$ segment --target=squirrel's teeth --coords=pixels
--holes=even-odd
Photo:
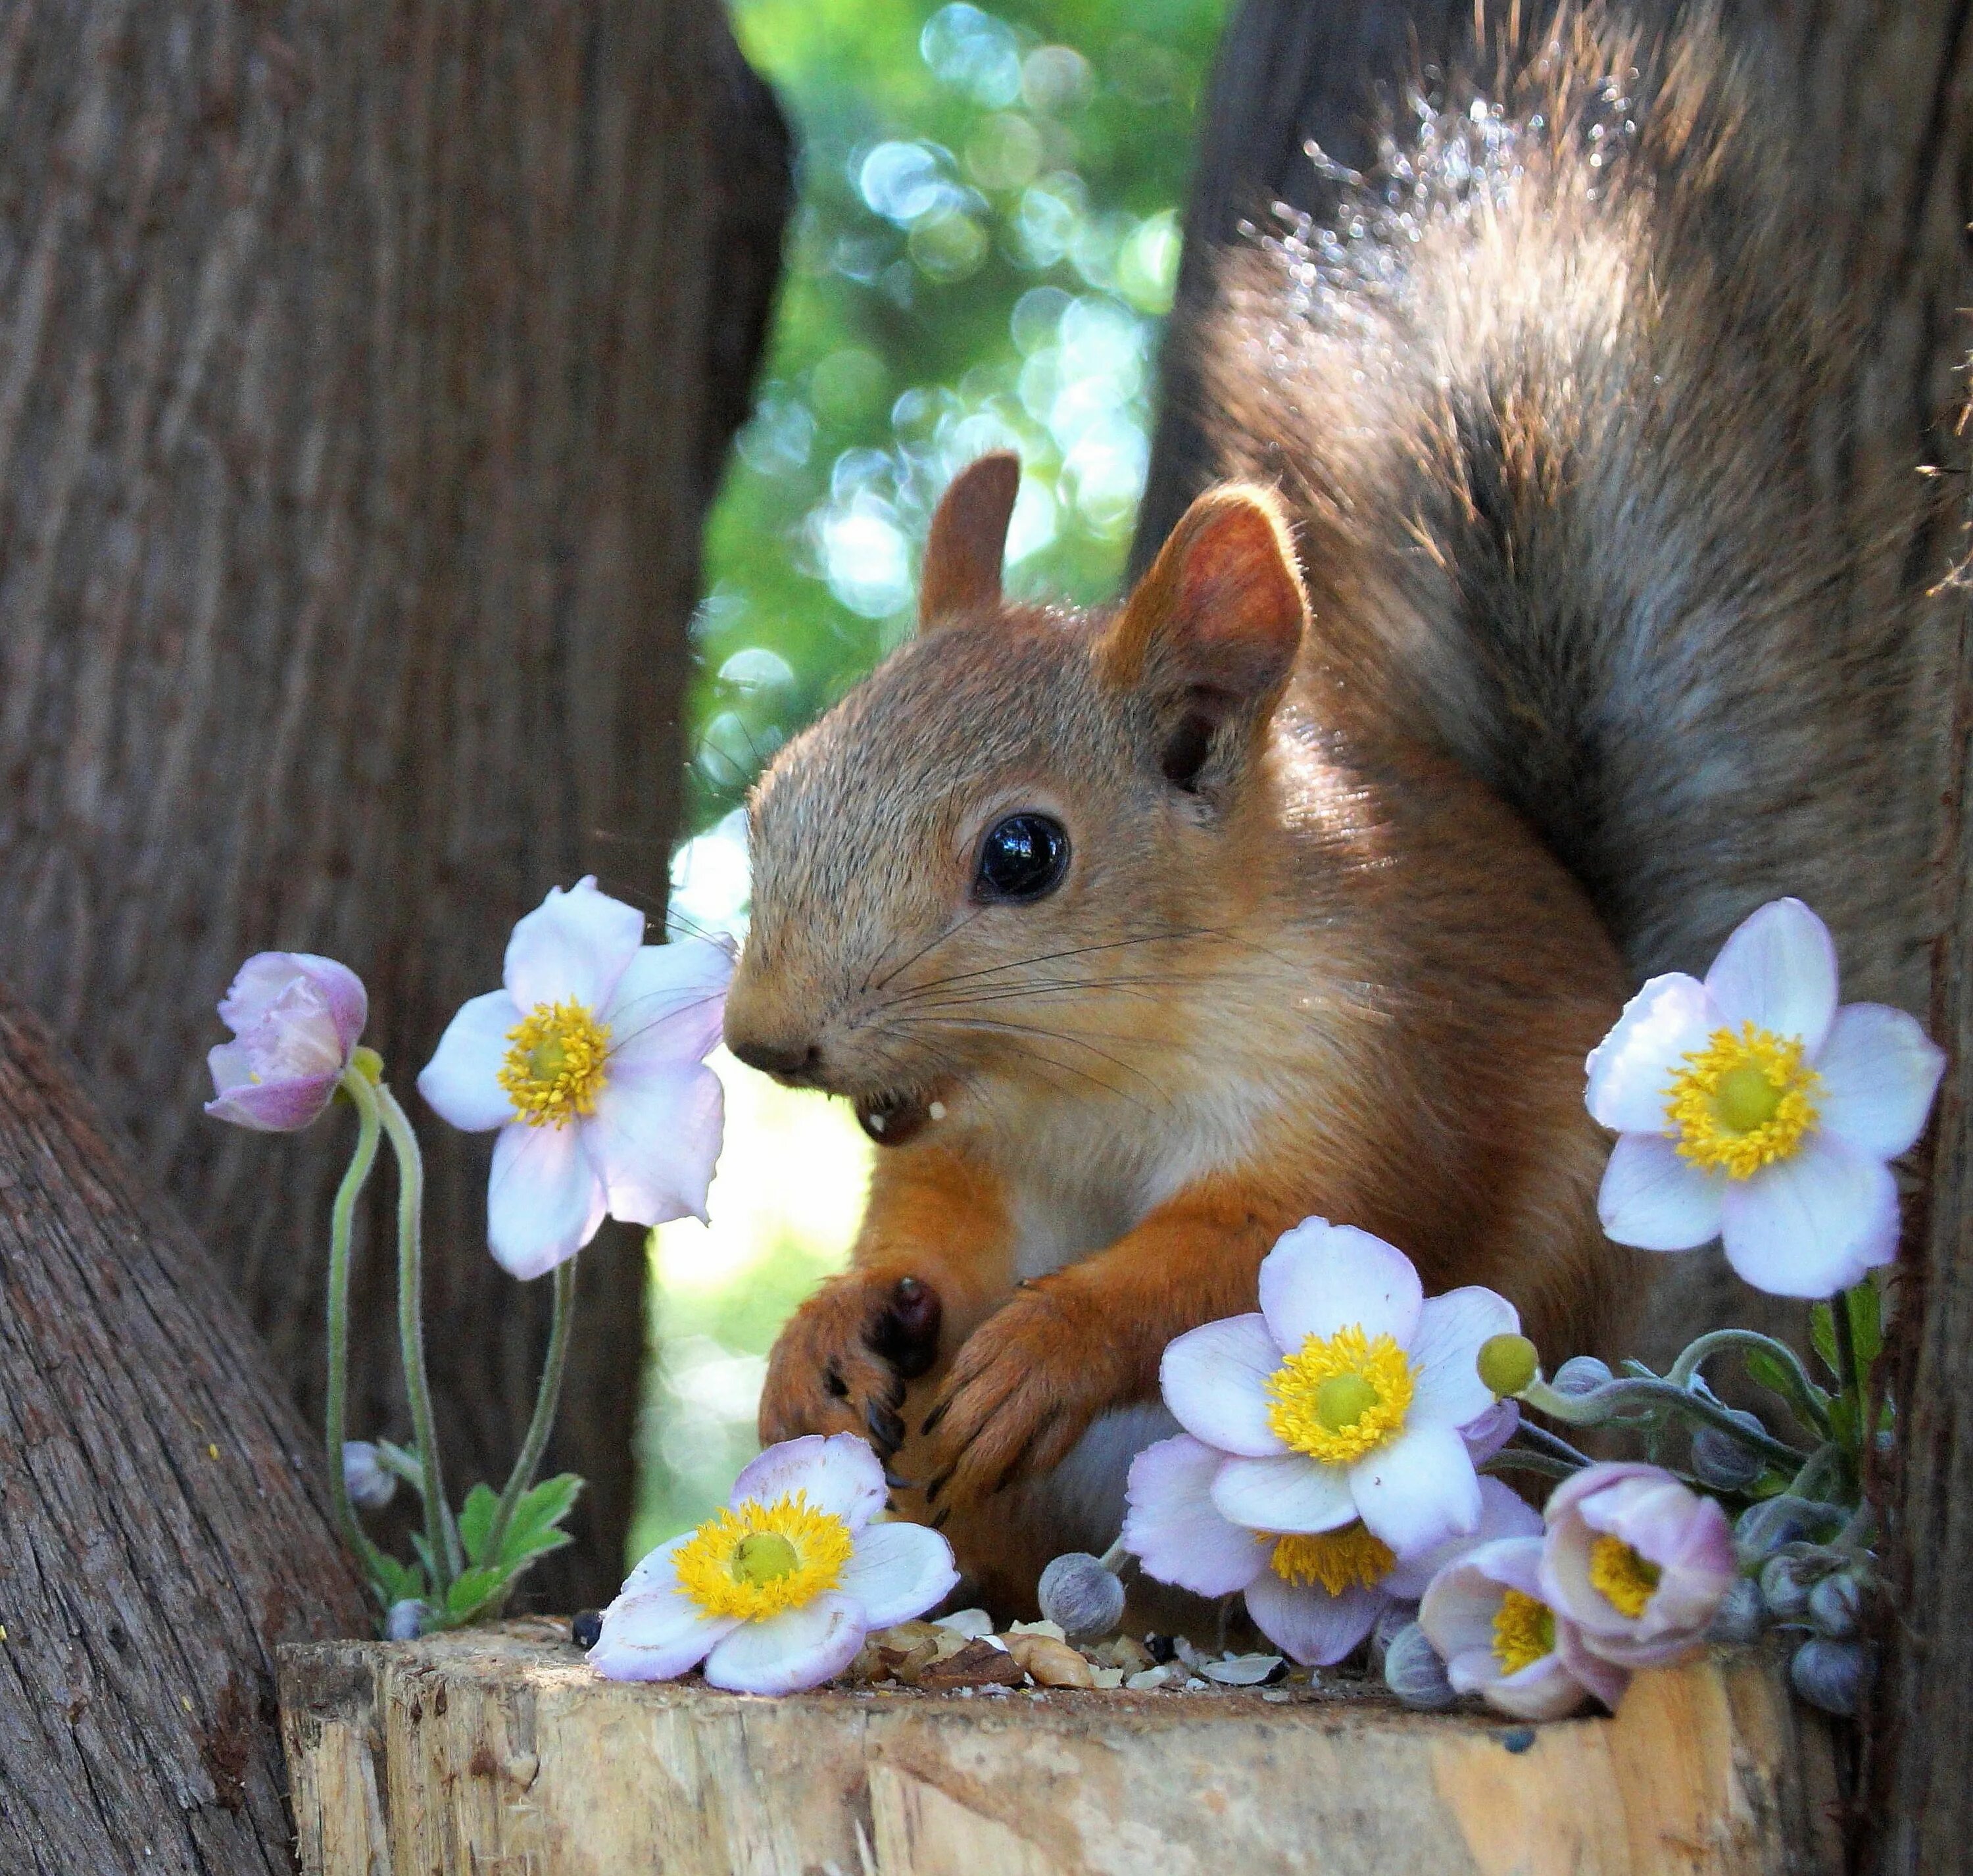
[[[943,1118],[943,1103],[927,1104],[914,1095],[890,1095],[859,1104],[856,1109],[858,1121],[868,1137],[881,1146],[901,1145],[917,1134],[931,1118]]]

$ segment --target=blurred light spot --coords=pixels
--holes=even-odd
[[[1022,260],[1036,270],[1052,265],[1067,254],[1081,225],[1086,208],[1086,191],[1080,177],[1069,172],[1056,172],[1025,190],[1013,219],[1013,232]]]
[[[855,180],[872,211],[902,226],[934,210],[953,205],[960,196],[957,186],[942,175],[940,153],[924,143],[887,140],[871,149],[859,166]]]
[[[886,388],[887,370],[875,352],[859,345],[839,349],[820,361],[810,372],[810,394],[817,411],[824,417],[845,424],[853,422],[882,404]]]
[[[1032,355],[1053,340],[1062,314],[1072,301],[1072,296],[1061,288],[1044,285],[1029,290],[1016,301],[1010,316],[1010,334],[1017,349],[1025,355]]]
[[[751,696],[792,689],[795,680],[794,672],[787,660],[771,650],[760,647],[748,647],[735,652],[723,663],[718,674],[718,683],[744,694]]]
[[[1114,264],[1117,290],[1140,311],[1160,316],[1170,309],[1182,248],[1176,212],[1168,209],[1140,221],[1120,245]]]
[[[1013,566],[1053,544],[1057,535],[1056,503],[1049,489],[1036,476],[1024,474],[1010,522],[1004,555],[1008,564]]]
[[[784,385],[771,385],[763,393],[750,420],[735,438],[735,447],[744,462],[758,473],[771,476],[790,473],[806,466],[816,428],[810,411]]]
[[[1000,113],[986,118],[966,145],[964,160],[968,175],[983,188],[995,191],[1018,190],[1032,182],[1040,170],[1044,153],[1043,138],[1028,119],[1017,113]]]
[[[670,935],[744,935],[751,895],[744,810],[735,808],[705,833],[682,843],[674,853],[670,871],[671,889],[668,902],[667,926]]]
[[[1039,47],[1029,54],[1022,65],[1021,86],[1022,96],[1031,107],[1039,111],[1063,112],[1086,103],[1093,88],[1093,76],[1088,61],[1071,47],[1055,44]]]
[[[1110,80],[1128,101],[1144,108],[1170,103],[1177,93],[1180,64],[1173,54],[1167,49],[1134,33],[1120,36],[1110,47],[1104,61]]]
[[[996,110],[1013,103],[1022,93],[1022,72],[1019,42],[1013,29],[1002,20],[962,1],[942,7],[926,24],[919,38],[921,57],[942,83],[970,93],[979,103]]]
[[[897,611],[911,597],[911,581],[906,538],[893,523],[888,505],[878,498],[859,492],[846,511],[823,512],[816,528],[825,575],[833,595],[849,610],[871,618],[882,618]]]
[[[964,212],[931,214],[919,219],[912,227],[908,244],[911,259],[929,278],[942,282],[960,281],[977,271],[985,259],[988,247],[987,237],[977,221]]]
[[[730,709],[717,713],[700,732],[695,760],[701,773],[715,788],[728,791],[748,785],[784,739],[780,730],[769,726],[756,733],[739,713]]]

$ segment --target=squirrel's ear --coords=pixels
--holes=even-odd
[[[918,609],[921,633],[932,632],[955,616],[997,607],[1001,598],[1001,571],[1008,528],[1019,490],[1021,470],[1019,458],[1010,452],[996,452],[981,457],[959,472],[948,486],[932,519],[923,558]]]
[[[1291,670],[1305,627],[1307,606],[1288,532],[1276,499],[1265,489],[1230,484],[1203,494],[1188,509],[1110,629],[1098,651],[1098,670],[1105,680],[1121,690],[1153,689],[1170,700],[1189,726],[1180,737],[1204,761],[1206,741],[1223,725],[1243,715],[1262,719],[1278,699]]]

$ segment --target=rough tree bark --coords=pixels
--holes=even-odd
[[[1859,377],[1832,401],[1822,472],[1837,491],[1857,491],[1925,460],[1956,476],[1967,470],[1967,441],[1957,431],[1973,275],[1973,7],[1963,0],[1724,0],[1729,24],[1763,58],[1769,81],[1795,102],[1816,163],[1820,219],[1803,231],[1834,299],[1866,282],[1870,336]],[[1957,611],[1961,655],[1935,974],[1934,1031],[1955,1056],[1940,1112],[1934,1203],[1905,1268],[1894,1361],[1908,1416],[1903,1478],[1890,1482],[1898,1616],[1870,1734],[1871,1765],[1863,1811],[1877,1832],[1868,1853],[1887,1874],[1958,1868],[1973,1836],[1973,1789],[1961,1739],[1973,1699],[1973,1632],[1965,1622],[1965,1589],[1973,1567],[1973,996],[1962,976],[1973,918],[1973,794],[1966,764],[1973,724],[1973,642],[1964,588],[1941,600]],[[1474,9],[1467,0],[1310,5],[1307,0],[1247,0],[1229,25],[1209,98],[1173,321],[1181,326],[1205,303],[1210,250],[1278,202],[1319,211],[1320,185],[1303,150],[1307,139],[1355,168],[1375,158],[1376,96],[1394,99],[1410,77],[1469,43]],[[1205,464],[1183,378],[1168,380],[1134,556],[1144,564],[1199,484]],[[1906,575],[1916,589],[1932,588],[1960,549],[1961,532],[1944,506],[1938,531],[1913,543]]]
[[[788,192],[787,142],[771,97],[740,60],[716,0],[100,0],[57,6],[24,0],[0,21],[0,967],[54,1026],[216,1255],[305,1411],[316,1411],[326,1215],[346,1139],[332,1125],[295,1142],[242,1137],[200,1116],[213,1003],[244,955],[270,945],[329,953],[366,979],[379,1046],[404,1092],[458,1003],[497,984],[506,929],[551,886],[594,869],[608,888],[660,908],[682,754],[679,719],[702,519],[758,354]],[[519,1440],[546,1333],[548,1285],[515,1286],[484,1252],[485,1141],[457,1139],[425,1113],[434,1376],[453,1481],[500,1475]],[[580,1328],[554,1462],[590,1478],[579,1544],[542,1573],[537,1597],[593,1600],[620,1574],[643,1343],[640,1238],[613,1228],[584,1258]],[[407,1430],[390,1366],[388,1260],[376,1229],[358,1272],[355,1431]]]
[[[320,1459],[296,1420],[252,1330],[182,1222],[129,1168],[129,1145],[104,1126],[41,1024],[0,992],[0,1867],[13,1876],[106,1876],[111,1871],[263,1876],[293,1867],[274,1698],[273,1645],[363,1632],[363,1599],[328,1521]]]

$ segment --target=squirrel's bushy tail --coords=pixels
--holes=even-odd
[[[1805,171],[1755,80],[1705,12],[1649,41],[1599,13],[1573,16],[1499,64],[1494,85],[1455,87],[1387,146],[1377,175],[1338,176],[1339,213],[1228,250],[1212,316],[1175,331],[1219,473],[1276,482],[1295,511],[1313,605],[1310,676],[1372,734],[1385,724],[1438,742],[1526,814],[1591,892],[1637,974],[1704,966],[1728,929],[1758,903],[1788,893],[1809,901],[1838,935],[1847,994],[1922,1005],[1926,853],[1939,733],[1929,602],[1909,561],[1924,535],[1930,488],[1919,471],[1850,480],[1840,473],[1857,329],[1829,312]]]

